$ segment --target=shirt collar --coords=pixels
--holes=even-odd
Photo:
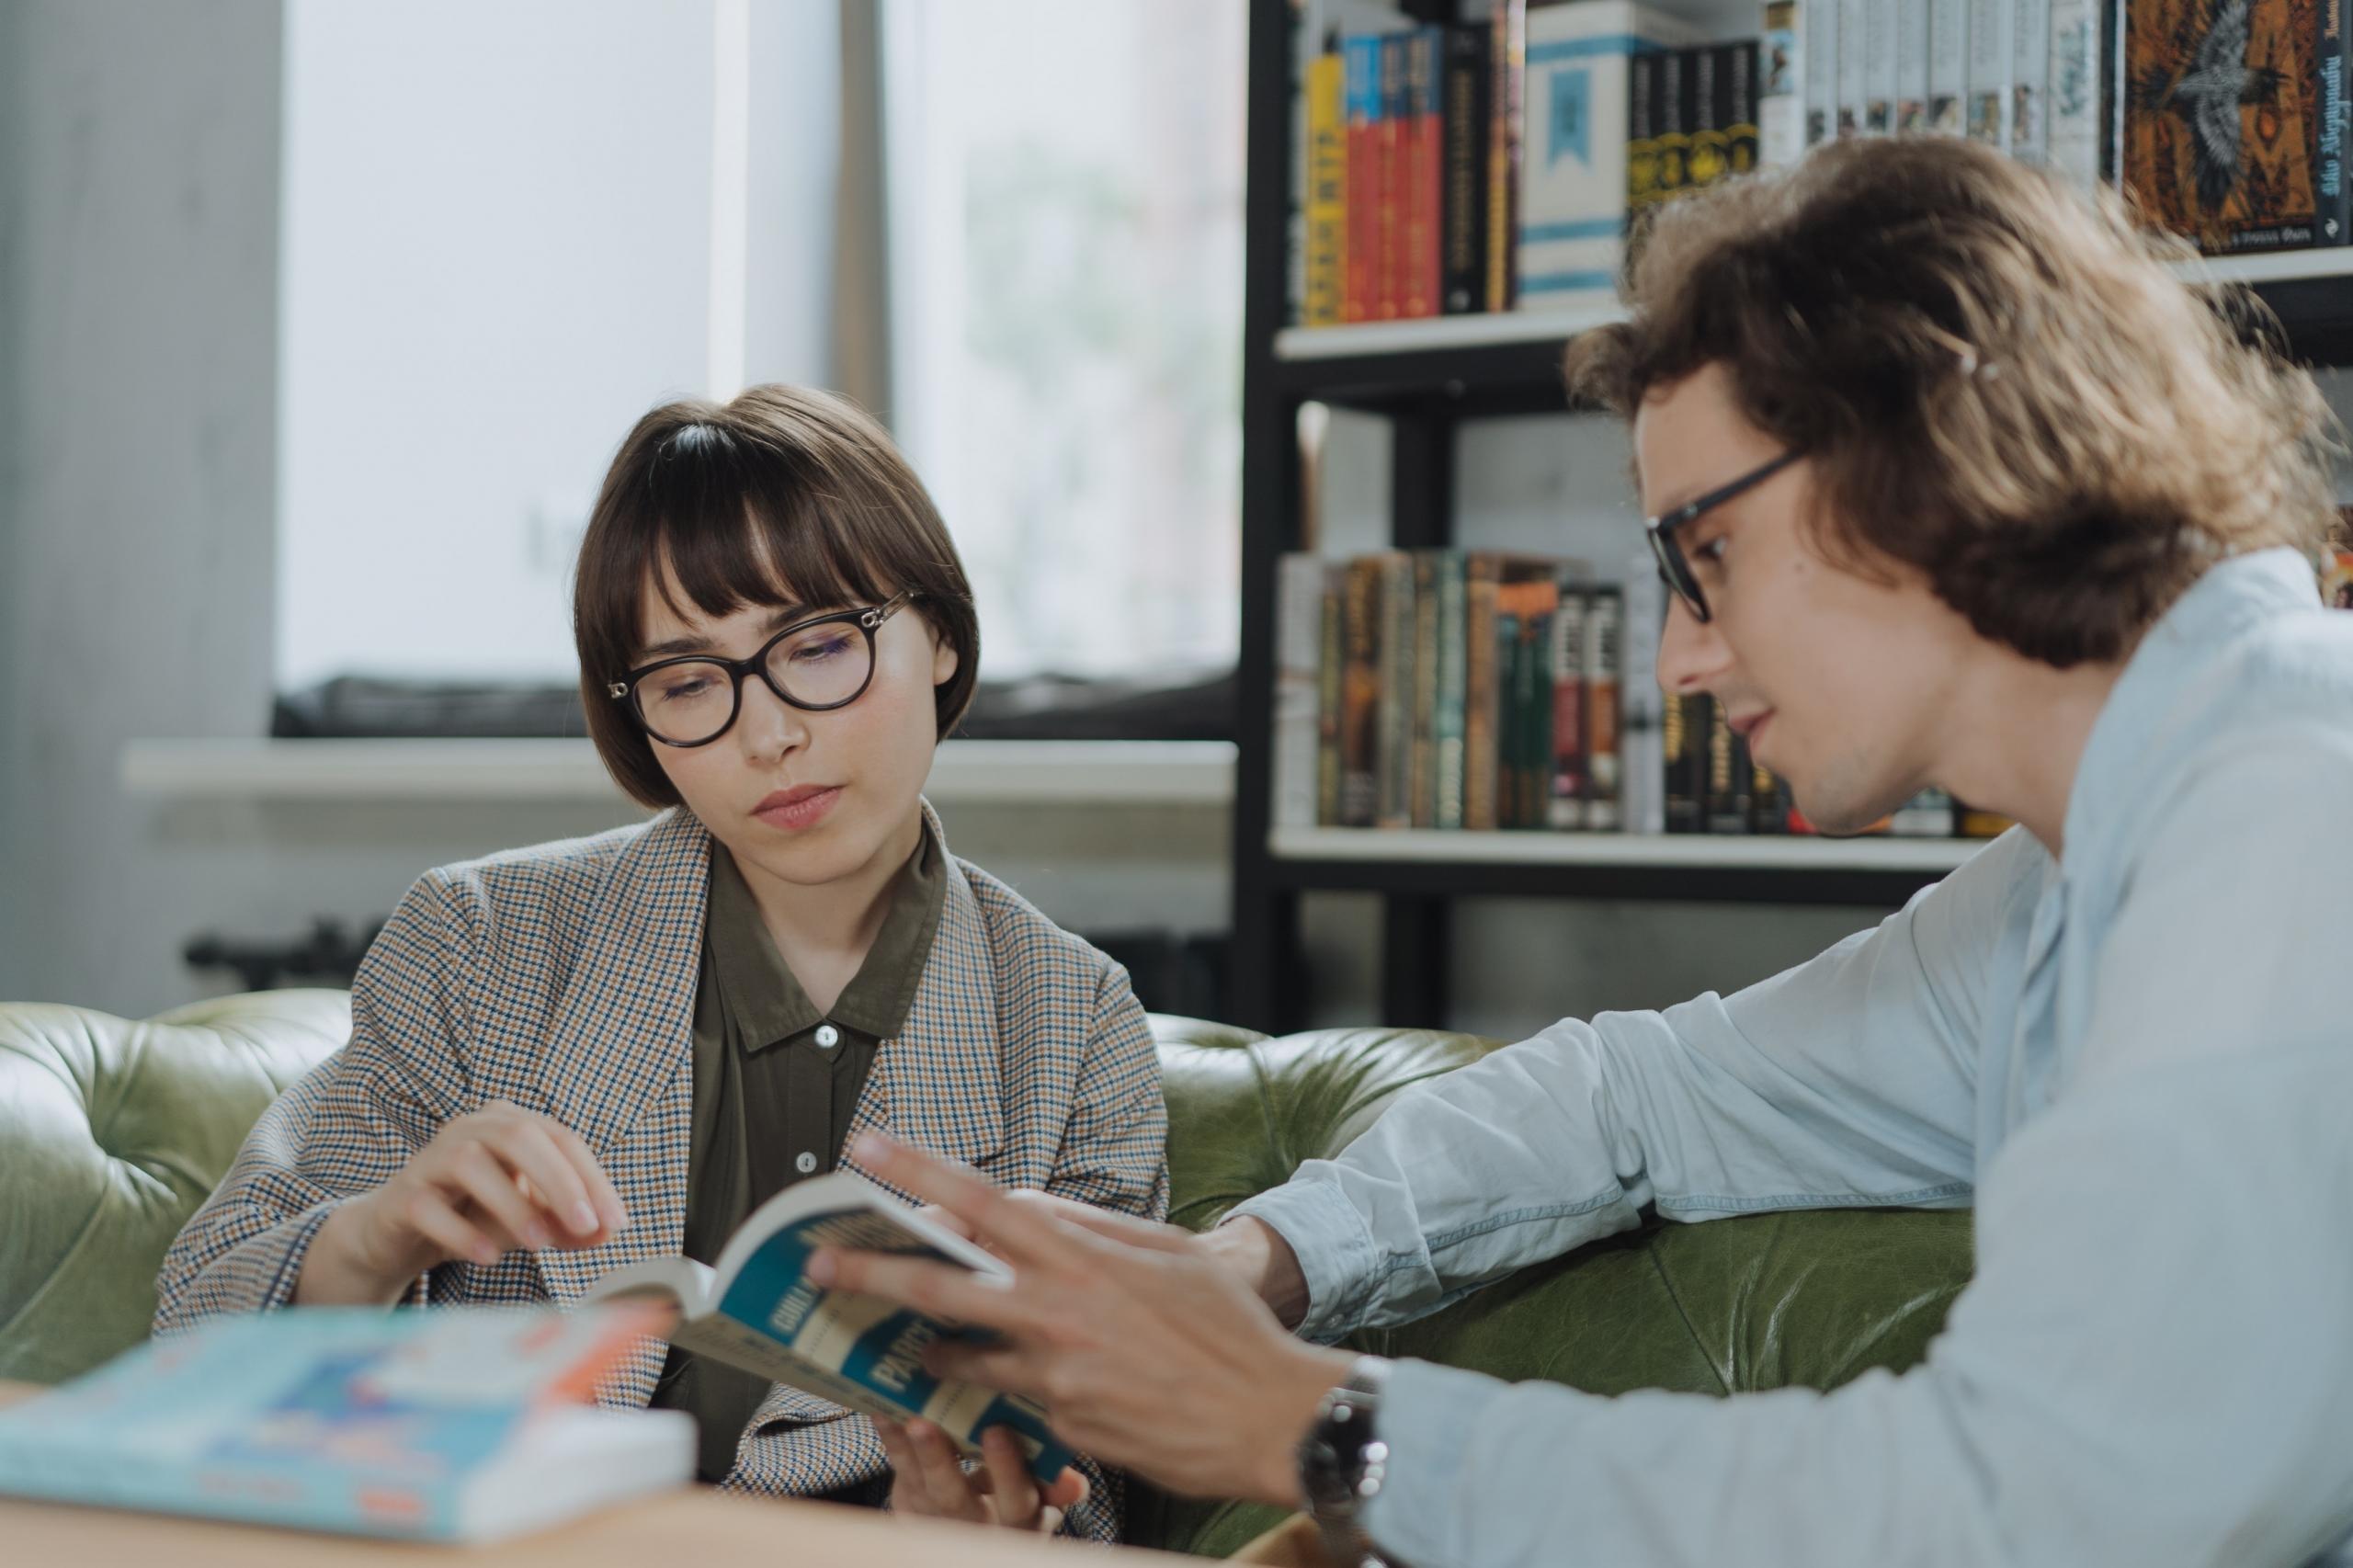
[[[936,934],[946,890],[943,853],[926,813],[917,848],[890,886],[883,923],[867,957],[829,1013],[820,1013],[783,960],[766,928],[754,895],[733,857],[715,838],[711,841],[707,941],[716,975],[744,1040],[755,1049],[798,1037],[828,1019],[880,1040],[895,1037],[904,1026]]]
[[[2218,667],[2218,648],[2279,615],[2320,610],[2314,571],[2300,551],[2283,546],[2226,559],[2211,567],[2145,631],[2094,722],[2070,790],[2063,841],[2072,862],[2120,799],[2130,798],[2143,782],[2144,761],[2173,727],[2188,719],[2194,705],[2185,701],[2197,679]]]

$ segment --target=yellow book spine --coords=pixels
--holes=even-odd
[[[1336,324],[1341,322],[1347,258],[1347,127],[1343,108],[1344,69],[1341,55],[1328,51],[1310,62],[1306,73],[1308,160],[1305,213],[1307,254],[1302,321],[1306,325]]]

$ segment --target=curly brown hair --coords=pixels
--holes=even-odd
[[[847,400],[825,392],[779,385],[750,387],[725,404],[687,399],[654,409],[638,421],[611,463],[585,534],[575,572],[573,621],[588,730],[608,771],[632,799],[654,808],[680,800],[639,725],[607,689],[641,656],[644,590],[667,591],[660,566],[704,615],[720,618],[754,603],[833,608],[881,603],[901,589],[918,592],[911,609],[958,653],[957,672],[936,690],[937,734],[944,739],[968,709],[978,677],[980,637],[971,586],[951,540],[928,494],[881,425]]]
[[[1743,416],[1809,459],[1821,500],[1811,527],[1824,553],[1864,572],[1890,558],[1916,567],[1980,634],[2054,666],[2118,659],[2215,558],[2280,544],[2314,555],[2335,524],[2330,470],[2340,431],[2310,375],[2286,361],[2276,319],[2245,289],[2193,292],[2165,264],[2190,254],[2182,243],[2142,231],[2112,193],[2087,199],[2058,177],[1960,138],[1899,137],[1823,145],[1790,171],[1708,189],[1661,209],[1631,260],[1624,290],[1632,317],[1574,341],[1566,366],[1572,395],[1631,416],[1645,398],[1711,363],[1722,366]]]

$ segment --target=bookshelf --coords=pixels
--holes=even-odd
[[[1398,831],[1270,827],[1276,562],[1298,541],[1298,409],[1312,401],[1380,414],[1392,423],[1391,543],[1407,549],[1451,544],[1455,429],[1463,419],[1563,410],[1562,351],[1574,335],[1612,318],[1609,307],[1299,329],[1287,323],[1291,45],[1287,0],[1251,0],[1246,194],[1240,719],[1233,818],[1233,1019],[1274,1030],[1298,1023],[1299,900],[1306,892],[1346,890],[1381,896],[1383,1022],[1405,1027],[1443,1022],[1451,900],[1478,896],[1643,898],[1893,906],[1983,847],[1973,841]],[[2353,364],[2353,248],[2195,261],[2179,268],[2187,279],[2248,283],[2279,318],[2293,353],[2314,365]],[[1459,19],[1452,0],[1418,0],[1403,7],[1426,23]]]

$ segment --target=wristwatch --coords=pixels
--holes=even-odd
[[[1388,1446],[1376,1435],[1378,1411],[1392,1363],[1369,1355],[1357,1360],[1345,1381],[1324,1395],[1313,1425],[1298,1447],[1297,1459],[1302,1490],[1320,1534],[1324,1551],[1336,1568],[1391,1568],[1373,1548],[1360,1523],[1363,1508],[1381,1488],[1389,1459]]]

